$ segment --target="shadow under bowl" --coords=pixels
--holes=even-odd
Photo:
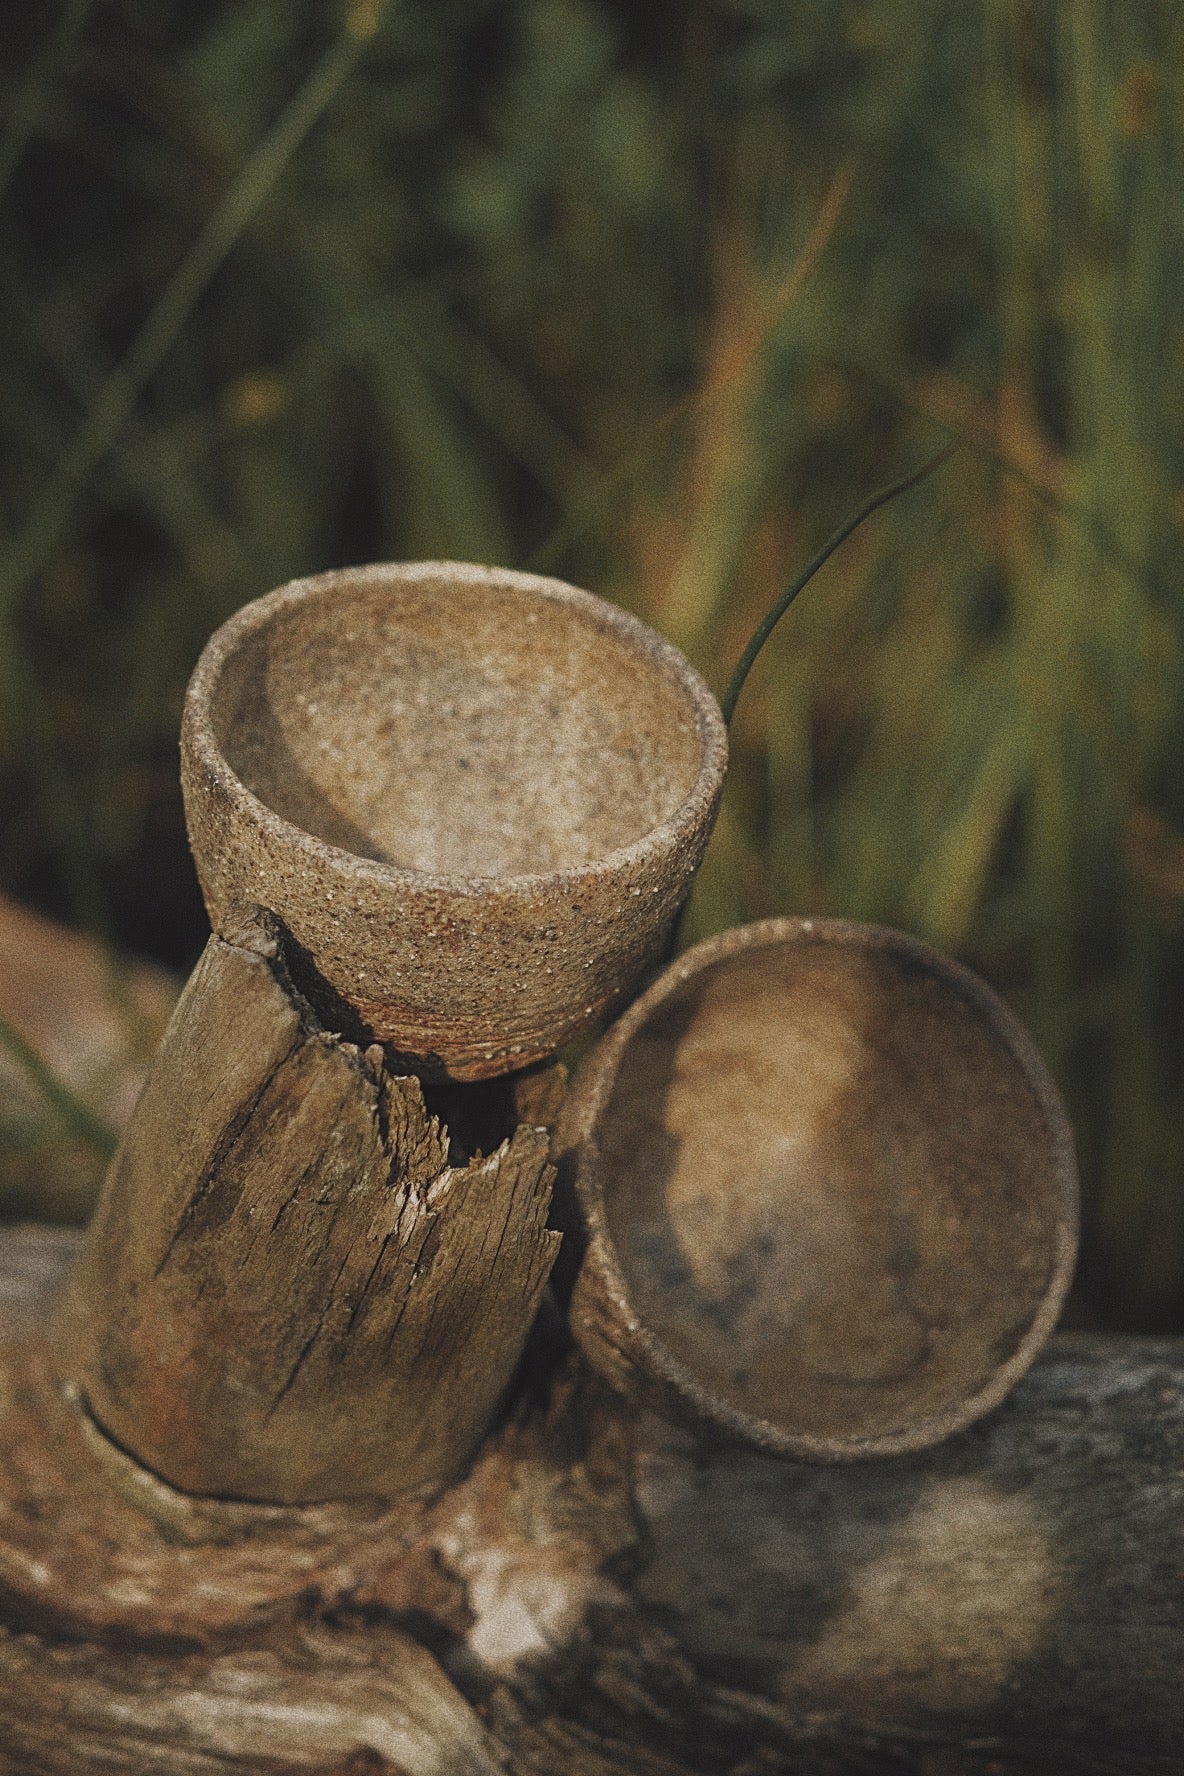
[[[557,1138],[588,1241],[572,1302],[572,1329],[591,1361],[619,1387],[674,1420],[796,1459],[844,1460],[920,1449],[967,1425],[999,1402],[1032,1361],[1057,1319],[1075,1259],[1079,1199],[1071,1131],[1056,1091],[1026,1034],[984,982],[914,939],[888,930],[829,920],[773,920],[729,932],[684,954],[622,1016],[577,1073]]]
[[[507,1072],[544,1058],[617,1003],[663,944],[696,870],[713,823],[726,765],[726,731],[714,698],[681,654],[630,615],[588,593],[539,576],[448,562],[355,568],[297,581],[241,609],[209,641],[189,685],[182,730],[182,779],[191,843],[213,928],[227,936],[245,908],[261,904],[279,915],[319,979],[366,1029],[418,1071],[467,1079]]]

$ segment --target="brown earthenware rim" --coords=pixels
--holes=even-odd
[[[1000,1403],[1030,1366],[1057,1322],[1072,1277],[1077,1252],[1079,1197],[1073,1135],[1061,1099],[1029,1037],[1009,1009],[976,974],[915,938],[894,930],[837,919],[777,918],[737,928],[703,942],[674,961],[620,1017],[580,1067],[572,1086],[556,1142],[560,1158],[574,1189],[586,1245],[572,1303],[572,1329],[590,1361],[620,1389],[661,1414],[707,1435],[797,1460],[839,1462],[901,1454],[926,1448],[970,1425]],[[691,979],[745,952],[785,945],[824,945],[887,952],[924,972],[957,995],[985,1022],[1032,1092],[1047,1135],[1049,1160],[1047,1174],[1054,1215],[1047,1283],[1018,1344],[980,1387],[944,1408],[884,1434],[831,1436],[792,1431],[768,1418],[747,1414],[700,1380],[639,1315],[608,1223],[597,1133],[630,1044],[654,1014]]]
[[[468,563],[376,564],[298,580],[242,609],[210,639],[191,680],[182,723],[182,783],[190,840],[211,922],[223,936],[251,906],[267,906],[284,923],[307,990],[333,1026],[384,1044],[399,1067],[462,1080],[497,1076],[541,1061],[619,1004],[661,951],[704,852],[722,789],[728,751],[723,718],[706,685],[681,654],[630,614],[564,582]],[[329,774],[323,828],[315,823],[321,780],[271,727],[273,669],[284,700],[300,699]],[[458,794],[476,844],[417,850],[416,795],[443,825]],[[528,701],[539,672],[553,660],[571,711]],[[398,704],[409,751],[385,751],[387,697]],[[482,685],[518,702],[491,717],[480,715]],[[481,749],[479,775],[458,785],[471,731]],[[392,835],[408,834],[407,848],[391,851],[380,824],[389,815]],[[481,823],[509,837],[489,848],[480,843]],[[370,804],[355,818],[348,796],[362,786]],[[553,793],[560,826],[547,826]]]
[[[231,797],[249,811],[253,821],[293,851],[348,864],[351,873],[382,882],[465,897],[536,898],[541,888],[554,891],[614,872],[695,830],[717,801],[728,761],[726,729],[717,702],[700,674],[678,649],[626,610],[566,582],[522,571],[437,561],[377,564],[334,570],[296,580],[243,606],[210,637],[193,672],[187,696],[187,743],[193,758]],[[216,740],[209,715],[225,664],[244,640],[289,608],[358,586],[396,584],[404,573],[413,573],[417,582],[436,580],[446,589],[462,573],[469,584],[483,575],[490,585],[536,596],[573,609],[584,621],[613,633],[678,683],[695,715],[703,751],[695,781],[672,816],[656,824],[640,838],[575,867],[550,871],[488,875],[421,872],[348,851],[290,822],[258,798],[231,767]]]

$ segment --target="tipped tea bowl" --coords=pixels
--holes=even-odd
[[[241,609],[208,642],[189,685],[182,727],[182,782],[191,844],[213,929],[226,935],[246,908],[260,904],[279,915],[315,975],[359,1023],[415,1071],[470,1080],[512,1071],[546,1057],[616,1005],[661,950],[698,866],[715,817],[726,765],[725,725],[709,690],[681,654],[632,616],[584,591],[535,575],[444,562],[363,567],[298,580]]]
[[[904,934],[840,921],[780,919],[733,930],[684,954],[624,1013],[576,1073],[557,1137],[561,1169],[574,1193],[586,1245],[570,1308],[574,1333],[592,1363],[625,1393],[696,1429],[800,1460],[846,1460],[920,1449],[967,1425],[999,1402],[1029,1365],[1056,1321],[1074,1266],[1078,1211],[1073,1139],[1059,1098],[1030,1041],[1002,1002],[973,974]]]

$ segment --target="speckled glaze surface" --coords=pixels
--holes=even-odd
[[[661,949],[698,866],[714,820],[726,766],[726,732],[715,700],[683,656],[633,617],[588,593],[540,576],[446,562],[360,567],[297,581],[241,609],[208,642],[189,685],[182,727],[182,781],[190,839],[212,925],[222,933],[252,904],[275,911],[323,978],[376,1037],[422,1072],[469,1080],[511,1071],[545,1057],[616,1004]]]
[[[783,919],[742,927],[685,953],[626,1011],[576,1073],[556,1139],[560,1166],[581,1216],[586,1247],[572,1302],[572,1328],[591,1361],[624,1392],[697,1429],[798,1459],[847,1460],[920,1449],[965,1426],[997,1404],[1026,1370],[1055,1323],[1073,1272],[1079,1201],[1072,1135],[1058,1095],[1026,1034],[990,989],[972,973],[901,933],[839,921]]]

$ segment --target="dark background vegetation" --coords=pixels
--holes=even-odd
[[[1184,605],[1179,570],[1184,512],[1184,12],[1169,0],[725,0],[637,5],[599,0],[67,0],[27,5],[0,6],[0,888],[94,933],[114,956],[141,951],[185,970],[206,931],[180,819],[176,740],[184,681],[209,630],[246,599],[304,571],[379,557],[449,556],[551,569],[629,605],[684,648],[720,691],[750,629],[795,569],[854,503],[955,436],[953,462],[857,533],[779,629],[740,703],[726,806],[691,912],[691,936],[772,911],[825,911],[901,924],[967,960],[1000,987],[1027,1021],[1071,1103],[1087,1187],[1084,1290],[1107,1325],[1184,1326]]]

